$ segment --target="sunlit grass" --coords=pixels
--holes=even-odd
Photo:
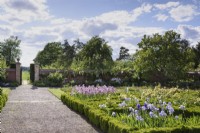
[[[29,71],[22,71],[22,80],[28,80],[29,82],[30,78],[30,74]]]
[[[49,91],[50,92],[54,95],[59,99],[60,99],[62,94],[65,94],[65,92],[64,92],[60,89],[48,89]]]

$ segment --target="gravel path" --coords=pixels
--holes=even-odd
[[[72,111],[66,106],[62,104],[62,102],[55,97],[49,92],[48,93],[48,88],[35,88],[30,85],[23,85],[13,90],[12,90],[9,96],[9,100],[7,101],[6,105],[2,111],[0,118],[1,120],[0,126],[1,130],[0,132],[5,133],[96,133],[100,132],[93,127],[89,124],[79,115]]]

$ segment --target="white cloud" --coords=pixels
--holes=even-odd
[[[199,14],[196,10],[197,8],[196,6],[192,5],[181,5],[175,8],[172,8],[169,12],[171,16],[175,21],[180,22],[186,22],[192,20],[194,17],[195,16]]]
[[[168,17],[167,15],[163,14],[156,14],[154,17],[159,21],[166,21]]]
[[[182,38],[188,39],[191,43],[193,45],[197,44],[198,41],[199,43],[200,39],[200,26],[196,26],[195,28],[195,26],[187,25],[179,25],[177,28],[177,32],[178,32],[180,33]]]
[[[2,0],[0,3],[0,8],[1,8],[3,12],[0,15],[0,20],[8,23],[11,25],[20,25],[25,23],[30,22],[33,20],[46,20],[52,17],[49,14],[48,9],[46,5],[46,0]]]
[[[174,7],[176,7],[181,4],[178,2],[167,2],[169,3],[161,4],[154,4],[155,7],[161,10],[168,9]]]

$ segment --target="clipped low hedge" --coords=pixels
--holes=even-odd
[[[0,87],[0,112],[1,112],[3,107],[5,106],[6,102],[8,99],[8,95],[3,93],[3,91]]]
[[[62,94],[61,97],[61,101],[70,108],[79,113],[87,117],[90,122],[94,125],[102,130],[103,132],[108,133],[131,133],[136,132],[140,133],[140,132],[159,133],[164,133],[168,132],[177,133],[181,132],[184,133],[199,133],[200,131],[200,126],[192,127],[185,126],[172,128],[160,128],[142,129],[140,130],[132,127],[126,124],[121,122],[105,113],[105,112],[99,109],[95,108],[80,100],[67,94]]]

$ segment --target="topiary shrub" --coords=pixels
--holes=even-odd
[[[63,86],[62,85],[64,79],[62,74],[57,72],[53,73],[50,73],[47,77],[47,82],[48,86],[55,87]]]

